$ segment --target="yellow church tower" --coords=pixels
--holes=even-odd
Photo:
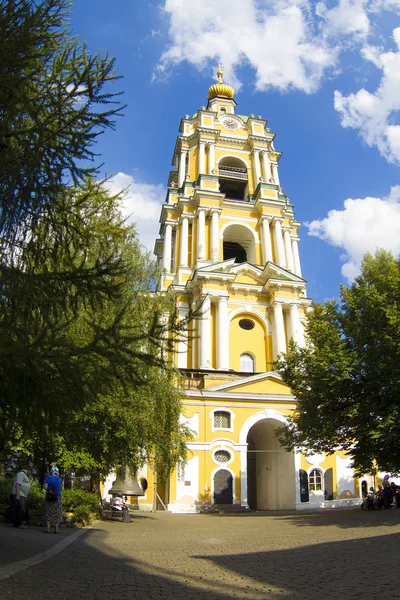
[[[175,512],[194,512],[217,506],[235,509],[271,510],[320,505],[340,492],[336,482],[340,476],[350,485],[352,475],[348,462],[338,465],[337,458],[318,455],[307,458],[298,453],[285,451],[274,434],[295,407],[295,398],[270,365],[280,352],[286,352],[290,338],[304,346],[304,318],[310,305],[301,271],[298,247],[300,222],[296,221],[292,205],[280,186],[278,163],[282,154],[274,148],[274,135],[263,117],[237,115],[233,88],[223,82],[220,68],[217,73],[218,81],[209,88],[207,104],[192,117],[186,116],[182,119],[173,155],[174,170],[170,173],[166,201],[161,210],[160,238],[156,241],[155,250],[162,272],[158,285],[160,293],[168,290],[175,294],[181,319],[200,305],[200,316],[192,321],[187,337],[177,345],[175,359],[186,380],[183,419],[195,434],[189,445],[188,460],[184,474],[173,473],[160,498],[169,510]]]

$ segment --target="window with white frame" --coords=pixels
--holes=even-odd
[[[241,372],[245,372],[254,373],[254,360],[252,356],[249,354],[245,353],[240,356],[240,370]]]
[[[218,463],[225,463],[230,461],[231,459],[231,453],[225,450],[217,450],[214,454],[214,461]]]
[[[224,411],[215,411],[214,414],[214,428],[219,429],[230,429],[231,427],[231,416],[230,412]]]
[[[318,469],[313,469],[309,474],[309,490],[312,491],[322,491],[323,487],[323,485],[322,472]]]

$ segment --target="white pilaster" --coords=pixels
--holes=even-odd
[[[294,273],[300,277],[302,277],[302,274],[300,260],[298,246],[298,239],[293,239],[292,237],[292,249],[294,261]]]
[[[290,230],[286,228],[285,228],[283,233],[284,245],[285,251],[286,263],[288,270],[294,273],[294,262],[292,250],[290,234]]]
[[[298,346],[303,347],[305,346],[304,332],[302,323],[301,323],[298,310],[298,305],[295,303],[291,303],[290,307],[291,335]]]
[[[272,162],[271,164],[272,172],[272,178],[275,184],[279,186],[280,184],[278,170],[278,165],[276,162]]]
[[[209,142],[208,145],[208,173],[211,174],[215,168],[215,143],[213,142]]]
[[[217,328],[217,364],[216,366],[218,370],[229,370],[229,335],[228,312],[228,296],[220,296],[218,299]]]
[[[199,174],[204,174],[205,172],[205,146],[206,142],[200,139],[199,144],[199,153],[198,168]]]
[[[172,224],[166,224],[165,229],[164,240],[163,263],[163,269],[170,273],[171,269],[172,244]]]
[[[205,209],[200,208],[198,212],[197,235],[197,259],[205,259]]]
[[[263,258],[264,264],[268,262],[272,262],[273,258],[272,257],[272,250],[270,230],[269,223],[269,219],[266,217],[264,217],[261,222],[262,240],[262,244]]]
[[[211,259],[216,262],[220,261],[219,260],[219,214],[217,211],[213,211],[211,219]]]
[[[254,181],[254,188],[256,188],[259,183],[259,182],[261,175],[261,169],[259,151],[258,149],[254,149],[253,152],[253,161]]]
[[[262,154],[263,170],[263,174],[266,182],[269,183],[272,177],[270,161],[268,156],[268,152],[263,150]]]
[[[180,235],[180,266],[188,266],[188,221],[187,217],[183,217],[182,219]]]
[[[287,351],[284,325],[282,303],[277,301],[275,301],[273,305],[274,319],[274,325],[275,353],[274,360],[276,360],[279,354],[283,352],[284,354]]]
[[[187,368],[188,364],[188,334],[187,330],[179,332],[179,340],[177,350],[177,368]],[[187,317],[188,313],[188,307],[180,306],[178,309],[179,320],[180,322],[184,321]]]
[[[200,346],[199,359],[199,369],[211,369],[211,342],[210,319],[210,314],[211,302],[209,296],[204,296],[200,311],[201,313],[200,318],[200,329],[199,342]]]
[[[181,188],[185,180],[186,170],[186,161],[187,151],[186,149],[182,149],[180,155],[179,165],[178,178],[178,187]]]
[[[274,231],[273,229],[274,237],[274,242],[276,262],[279,266],[286,267],[285,254],[282,234],[281,219],[277,218],[274,218]]]

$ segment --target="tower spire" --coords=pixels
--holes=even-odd
[[[208,100],[217,97],[227,98],[231,99],[234,95],[234,89],[230,86],[223,83],[223,66],[220,62],[217,66],[217,83],[211,85],[208,91]]]

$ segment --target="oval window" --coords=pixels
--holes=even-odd
[[[215,452],[214,456],[214,460],[219,463],[224,463],[228,462],[231,458],[231,453],[225,450],[219,450]]]
[[[255,326],[255,322],[250,319],[244,318],[239,320],[239,325],[242,329],[247,330],[252,330]]]

